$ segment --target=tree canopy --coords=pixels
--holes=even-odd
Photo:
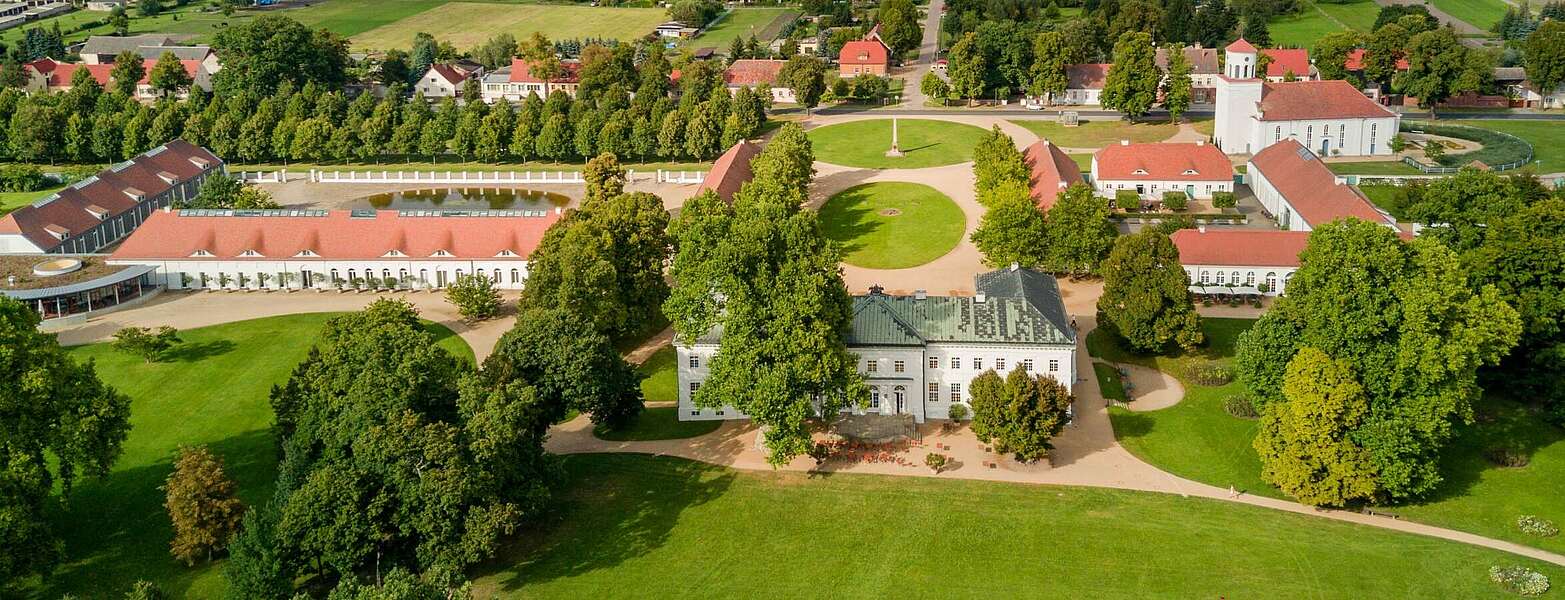
[[[1147,114],[1157,99],[1157,93],[1163,74],[1156,64],[1152,38],[1149,34],[1130,31],[1120,36],[1114,46],[1112,65],[1106,74],[1101,96],[1101,103],[1106,108],[1121,111],[1127,118],[1136,119]]]
[[[1254,444],[1263,464],[1262,477],[1301,502],[1312,505],[1341,505],[1350,501],[1370,499],[1375,490],[1375,477],[1370,453],[1350,437],[1369,413],[1369,405],[1362,386],[1356,381],[1351,364],[1331,358],[1317,349],[1304,347],[1287,363],[1283,389],[1284,400],[1266,405]]]
[[[997,452],[1014,454],[1018,460],[1031,461],[1046,457],[1052,446],[1049,440],[1060,433],[1069,420],[1069,411],[1074,399],[1065,386],[1054,378],[1044,374],[1034,375],[1018,365],[1002,380],[994,370],[985,371],[970,383],[970,395],[974,413],[972,428],[977,438],[985,444],[993,443]]]
[[[1190,299],[1188,275],[1179,262],[1179,252],[1166,234],[1155,230],[1146,230],[1133,235],[1119,237],[1101,268],[1105,288],[1097,304],[1099,327],[1123,339],[1133,350],[1146,353],[1164,352],[1174,344],[1189,351],[1204,341],[1200,319]]]
[[[224,68],[213,77],[213,90],[219,93],[239,93],[251,90],[270,90],[285,82],[298,86],[313,82],[335,87],[344,82],[348,58],[348,40],[325,29],[312,30],[287,16],[266,14],[219,31],[212,39],[212,48],[223,58]]]

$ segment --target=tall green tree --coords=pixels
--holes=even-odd
[[[637,192],[592,199],[550,228],[530,258],[528,284],[520,302],[522,308],[566,306],[585,317],[595,330],[616,339],[624,339],[660,322],[660,309],[670,290],[662,275],[671,244],[667,234],[668,216],[657,196]]]
[[[1113,248],[1118,231],[1109,218],[1112,212],[1106,199],[1096,195],[1089,184],[1078,183],[1060,192],[1047,213],[1047,251],[1043,263],[1049,270],[1079,275],[1097,273],[1100,265]]]
[[[287,81],[299,87],[311,81],[335,88],[345,82],[348,60],[348,40],[323,28],[312,30],[288,17],[276,14],[266,14],[219,31],[212,39],[212,47],[223,59],[223,69],[213,76],[213,88],[218,94],[243,93],[248,90],[270,90]]]
[[[1527,38],[1523,45],[1523,60],[1528,78],[1539,90],[1554,90],[1565,83],[1565,23],[1557,20],[1546,20]]]
[[[1018,365],[1000,382],[999,376],[992,370],[987,371],[971,382],[970,395],[974,413],[972,428],[979,441],[994,445],[996,452],[1013,454],[1018,460],[1031,462],[1047,456],[1052,446],[1050,439],[1058,435],[1069,421],[1069,411],[1074,399],[1065,386],[1051,376],[1041,374],[1034,375]]]
[[[1007,183],[1019,183],[1025,188],[1030,180],[1030,172],[1020,151],[1016,148],[1014,140],[1003,133],[996,124],[975,146],[974,157],[975,188],[982,203],[986,196],[986,192]]]
[[[547,422],[558,422],[572,409],[589,414],[594,423],[613,429],[625,427],[640,414],[643,404],[639,372],[619,355],[610,337],[596,330],[596,324],[569,306],[547,307],[530,302],[519,314],[516,324],[497,344],[495,352],[485,362],[485,372],[509,380],[528,382],[536,391],[537,404]]]
[[[1363,38],[1360,33],[1353,31],[1336,31],[1325,35],[1317,40],[1312,50],[1316,67],[1322,80],[1347,80],[1351,75],[1345,66],[1349,55],[1361,45]]]
[[[1445,28],[1416,34],[1409,40],[1407,48],[1408,69],[1393,78],[1393,87],[1401,93],[1418,98],[1420,106],[1428,108],[1433,113],[1436,105],[1453,95],[1466,91],[1478,91],[1462,83],[1461,79],[1469,64],[1468,51],[1451,29]]]
[[[922,38],[922,31],[918,21],[918,12],[912,0],[882,0],[876,15],[880,28],[879,32],[882,39],[897,56],[918,48]]]
[[[988,69],[986,56],[979,47],[976,34],[968,32],[952,46],[948,58],[948,70],[951,92],[955,96],[968,99],[970,103],[977,98],[983,96],[985,89],[985,76]]]
[[[1048,251],[1049,230],[1045,222],[1045,216],[1036,205],[1025,182],[1006,181],[986,191],[985,204],[986,208],[979,225],[971,235],[972,242],[983,255],[985,264],[991,267],[1002,267],[1012,264],[1032,268],[1044,265]]]
[[[1118,238],[1101,268],[1104,281],[1104,290],[1097,304],[1099,326],[1123,339],[1132,350],[1145,353],[1163,352],[1175,345],[1189,351],[1204,342],[1200,317],[1196,312],[1189,295],[1189,277],[1180,264],[1178,251],[1167,235],[1158,231],[1149,230]]]
[[[110,71],[111,89],[127,96],[134,97],[139,83],[146,75],[143,59],[139,53],[127,50],[116,56],[114,65]]]
[[[129,429],[130,400],[99,380],[92,363],[78,364],[67,355],[52,335],[39,332],[40,317],[30,306],[8,297],[0,297],[0,372],[8,373],[0,387],[0,463],[5,466],[0,471],[0,580],[14,581],[36,574],[48,574],[62,561],[64,548],[50,516],[57,494],[66,497],[80,477],[105,477],[118,456]]]
[[[751,161],[751,170],[755,178],[774,183],[782,189],[792,192],[807,189],[815,175],[813,147],[808,137],[798,124],[790,123],[780,128],[767,144],[765,151]]]
[[[1122,112],[1126,117],[1133,120],[1147,114],[1156,101],[1158,88],[1163,74],[1157,66],[1151,35],[1131,31],[1120,36],[1114,47],[1112,65],[1107,72],[1101,96],[1101,102],[1104,107]]]
[[[790,57],[779,72],[778,79],[794,93],[795,101],[804,106],[807,110],[816,107],[826,89],[826,64],[820,59],[812,56],[796,55]]]
[[[586,184],[586,191],[583,202],[583,206],[623,194],[626,181],[626,171],[621,166],[616,155],[609,153],[605,153],[597,156],[587,162],[583,171],[583,178]]]
[[[193,85],[193,78],[185,69],[181,61],[170,51],[165,51],[160,57],[148,75],[150,87],[165,96],[173,95]]]
[[[1028,93],[1033,96],[1042,97],[1051,103],[1055,97],[1063,94],[1069,85],[1067,69],[1069,65],[1079,63],[1081,59],[1059,31],[1046,31],[1038,34],[1033,40],[1033,55],[1035,59],[1031,67]]]
[[[1162,86],[1162,104],[1169,114],[1171,121],[1177,122],[1189,108],[1193,100],[1192,93],[1192,67],[1184,53],[1183,45],[1175,44],[1168,48],[1167,75]]]
[[[1385,86],[1389,86],[1398,73],[1398,63],[1405,58],[1411,35],[1408,30],[1397,24],[1392,23],[1379,27],[1366,40],[1362,68],[1367,79]]]
[[[1373,463],[1369,452],[1352,439],[1352,433],[1361,426],[1370,409],[1364,389],[1356,380],[1351,363],[1337,360],[1314,348],[1303,347],[1287,365],[1283,388],[1284,401],[1267,404],[1253,445],[1261,458],[1263,478],[1300,502],[1315,506],[1339,506],[1352,501],[1371,499],[1376,489]]]

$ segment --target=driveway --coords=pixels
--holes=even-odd
[[[930,0],[925,21],[923,25],[923,34],[918,57],[911,65],[912,69],[902,74],[904,80],[903,103],[898,106],[924,107],[927,98],[919,87],[924,75],[929,72],[938,58],[940,21],[945,0]]]

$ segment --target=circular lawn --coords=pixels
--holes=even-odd
[[[925,264],[948,253],[960,242],[965,230],[964,212],[948,197],[931,187],[921,184],[901,182],[881,182],[858,185],[833,195],[820,209],[821,222],[827,237],[843,245],[845,262],[859,267],[877,269],[901,269]]]
[[[888,158],[885,153],[891,147],[891,119],[874,119],[841,123],[812,129],[808,133],[817,160],[838,165],[862,168],[924,168],[956,164],[972,160],[973,149],[987,131],[979,127],[953,122],[919,119],[898,119],[898,143],[905,156]]]

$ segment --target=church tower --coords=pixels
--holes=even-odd
[[[1216,79],[1216,109],[1214,129],[1214,140],[1219,149],[1228,154],[1248,154],[1260,149],[1251,147],[1256,130],[1256,120],[1259,116],[1259,104],[1262,98],[1264,79],[1257,73],[1258,61],[1258,51],[1252,44],[1241,38],[1225,48],[1225,61],[1224,74]]]

